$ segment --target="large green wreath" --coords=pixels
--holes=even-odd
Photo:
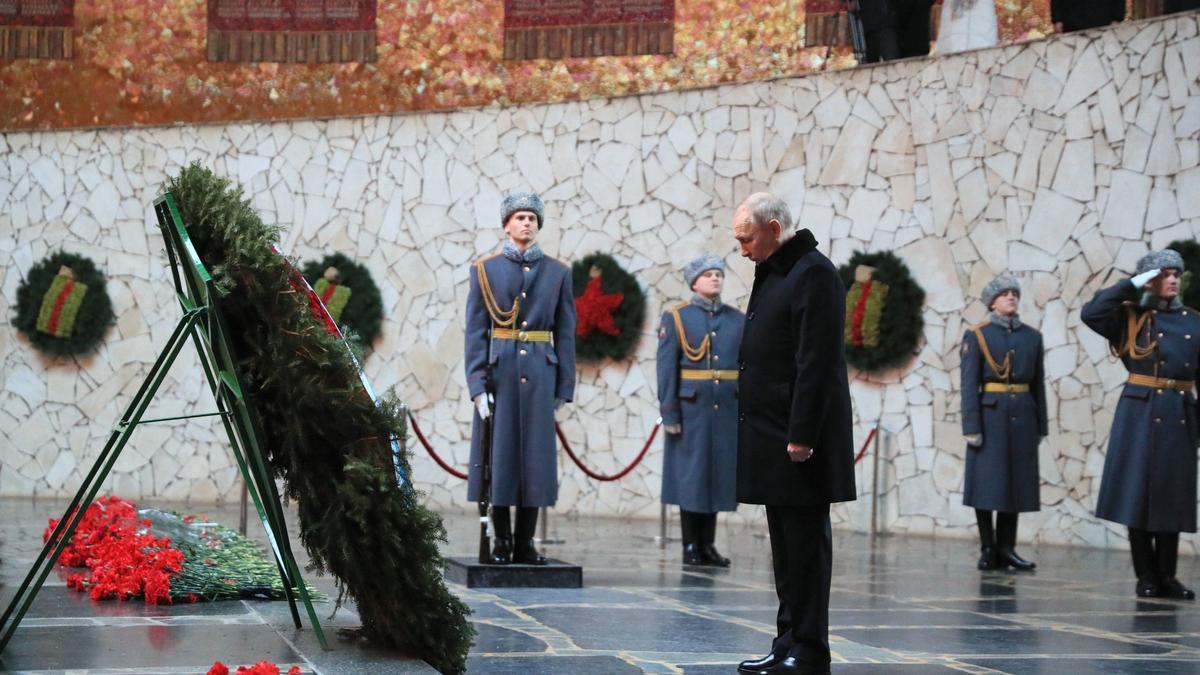
[[[309,261],[303,265],[302,273],[309,283],[315,287],[320,295],[323,289],[317,287],[320,282],[329,283],[324,277],[325,271],[331,267],[337,270],[336,285],[345,287],[349,297],[336,315],[333,311],[335,307],[326,301],[333,317],[339,326],[346,326],[361,339],[364,346],[368,347],[380,336],[383,316],[383,307],[380,292],[368,269],[340,253],[333,253],[318,261]]]
[[[212,274],[234,346],[243,386],[254,392],[252,410],[262,429],[272,470],[284,480],[285,493],[299,505],[300,537],[311,559],[310,568],[331,573],[341,593],[355,601],[364,636],[379,645],[396,647],[419,656],[444,673],[464,672],[473,629],[467,617],[471,610],[447,589],[442,574],[443,560],[438,544],[447,538],[440,516],[420,502],[420,495],[410,483],[398,486],[394,467],[378,465],[379,439],[405,438],[405,409],[390,392],[379,406],[364,391],[359,372],[340,338],[330,334],[310,310],[309,297],[292,290],[292,269],[277,251],[280,228],[263,223],[237,186],[194,163],[168,182],[197,252]],[[405,475],[412,475],[407,448],[397,458]]]
[[[868,253],[862,250],[855,253],[847,263],[839,267],[839,273],[847,290],[845,348],[847,363],[865,372],[878,372],[902,365],[914,356],[923,327],[922,308],[926,294],[912,277],[906,265],[895,255],[889,252]],[[871,278],[874,289],[874,301],[864,285],[855,283],[855,272],[860,265],[874,268]],[[886,286],[886,292],[881,297],[879,284]],[[862,339],[864,333],[870,334],[870,340]],[[857,311],[859,321],[856,326],[854,319]]]
[[[572,280],[577,312],[576,356],[579,361],[592,362],[608,359],[621,360],[631,355],[639,339],[645,318],[645,295],[636,279],[622,268],[611,256],[597,252],[572,263]],[[588,293],[588,286],[598,274],[600,291],[605,297],[606,306],[598,309],[602,316],[611,311],[612,323],[608,328],[615,328],[615,335],[588,324],[590,302],[595,296]],[[616,293],[621,295],[620,301],[616,302]]]
[[[1196,275],[1200,273],[1200,244],[1193,240],[1178,240],[1170,243],[1167,248],[1177,251],[1183,258],[1185,267],[1181,281],[1181,298],[1184,305],[1193,308],[1200,308],[1200,284],[1195,283]]]
[[[27,337],[36,349],[53,356],[69,356],[86,354],[97,348],[114,319],[111,302],[106,289],[106,279],[91,260],[83,256],[60,251],[49,256],[35,264],[17,290],[17,304],[14,326]],[[64,267],[71,269],[74,283],[67,286],[65,277],[59,277],[59,270]]]

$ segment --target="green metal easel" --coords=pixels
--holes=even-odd
[[[242,475],[270,543],[296,628],[302,627],[296,601],[298,594],[322,648],[330,649],[290,546],[280,497],[265,458],[264,436],[251,412],[248,398],[238,379],[228,326],[216,301],[219,297],[210,275],[193,246],[173,195],[168,192],[155,200],[154,207],[171,266],[172,275],[183,316],[98,457],[0,619],[0,649],[2,653],[83,518],[87,506],[91,504],[137,425],[154,422],[220,416]],[[216,404],[219,412],[144,420],[143,415],[189,337],[194,344]]]

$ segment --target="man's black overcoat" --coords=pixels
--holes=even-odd
[[[845,289],[832,262],[817,250],[817,242],[808,229],[802,229],[756,268],[739,355],[738,473],[738,502],[782,506],[813,506],[855,499],[851,404],[843,344]],[[810,461],[793,463],[786,452],[788,442],[812,445],[815,451]]]

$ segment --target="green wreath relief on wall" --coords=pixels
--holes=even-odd
[[[926,293],[913,279],[906,265],[891,252],[868,253],[859,251],[846,264],[839,267],[839,273],[847,289],[844,340],[847,363],[865,372],[877,372],[904,365],[914,354],[923,328],[922,307]]]
[[[381,334],[383,308],[380,292],[368,269],[340,253],[333,253],[318,261],[308,261],[303,266],[303,275],[324,303],[337,325],[347,327],[360,338],[364,346],[368,348]]]
[[[636,346],[645,318],[645,296],[636,279],[622,268],[610,255],[596,252],[572,264],[572,280],[577,312],[576,353],[578,361],[596,362],[607,358],[617,360],[628,357]]]
[[[14,326],[29,339],[34,347],[51,356],[70,356],[86,354],[97,348],[114,319],[111,302],[107,293],[105,277],[87,257],[59,251],[36,263],[18,288]]]

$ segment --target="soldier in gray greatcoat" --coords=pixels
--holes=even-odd
[[[1197,531],[1197,402],[1194,385],[1200,370],[1200,313],[1183,305],[1179,296],[1184,263],[1179,253],[1169,250],[1148,253],[1138,263],[1134,277],[1098,292],[1082,309],[1081,319],[1105,339],[1130,372],[1115,411],[1095,515],[1127,526],[1135,573],[1138,579],[1135,589],[1137,596],[1194,599],[1195,594],[1176,579],[1179,533]]]
[[[981,556],[976,567],[982,570],[1010,567],[1021,570],[1035,569],[1036,565],[1015,553],[1018,513],[1040,510],[1038,456],[1039,441],[1049,433],[1044,380],[1042,334],[1021,321],[1017,312],[1020,294],[1018,279],[1001,275],[984,286],[982,298],[990,313],[987,320],[969,328],[964,335],[961,350],[962,431],[968,443],[963,504],[975,507],[981,542]],[[993,512],[997,512],[993,529]]]
[[[513,193],[503,199],[500,218],[508,238],[501,252],[475,262],[471,269],[466,312],[465,363],[467,385],[476,410],[473,422],[468,500],[480,500],[483,419],[494,414],[490,498],[494,531],[492,563],[546,564],[532,543],[539,507],[554,505],[558,493],[554,412],[559,405],[573,398],[575,382],[575,308],[570,267],[544,255],[534,240],[545,222],[542,200],[533,193]],[[516,530],[511,529],[510,506],[517,506]]]
[[[726,265],[722,258],[707,253],[685,265],[684,277],[694,294],[690,301],[664,311],[658,334],[657,373],[660,408],[665,434],[661,500],[680,507],[684,564],[727,566],[731,563],[714,548],[717,511],[736,511],[737,417],[737,372],[735,362],[741,339],[744,313],[723,304],[720,297]]]

